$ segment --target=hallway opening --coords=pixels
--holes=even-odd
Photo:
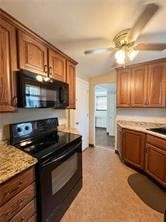
[[[115,83],[112,83],[108,84],[100,84],[96,85],[95,90],[95,146],[107,148],[114,149],[115,145],[115,127],[116,107],[116,97],[115,93],[116,89]]]

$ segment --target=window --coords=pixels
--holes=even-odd
[[[96,110],[100,111],[101,109],[101,111],[106,110],[107,110],[107,96],[96,96]]]

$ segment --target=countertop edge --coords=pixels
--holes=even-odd
[[[38,162],[37,159],[28,154],[21,150],[13,146],[9,145],[1,145],[0,150],[0,158],[1,162],[0,167],[0,185],[1,185],[9,180],[13,177],[17,176],[20,173],[26,170],[31,167],[32,167]]]
[[[130,126],[123,124],[117,122],[117,126],[118,125],[122,128],[128,129],[136,131],[145,133],[151,135],[158,137],[162,139],[165,139],[166,141],[166,135],[161,134],[159,133],[153,132],[144,128],[140,127]]]

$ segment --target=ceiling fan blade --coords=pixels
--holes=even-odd
[[[85,55],[90,54],[101,53],[109,51],[111,51],[115,48],[110,47],[108,48],[100,48],[92,49],[84,51],[84,54],[87,54]]]
[[[142,51],[161,51],[165,49],[166,49],[166,43],[141,43],[135,46],[134,47],[135,50]]]
[[[146,25],[149,21],[154,15],[158,10],[159,9],[159,5],[158,5],[154,3],[149,3],[151,4],[147,4],[144,10],[139,17],[134,25],[131,29],[128,34],[128,38],[129,42],[132,42],[136,41],[136,40],[139,36],[141,32]]]

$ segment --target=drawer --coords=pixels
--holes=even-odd
[[[2,206],[0,208],[0,222],[6,222],[10,220],[23,208],[31,201],[34,199],[35,195],[35,184],[33,183],[26,188],[15,196],[10,200]]]
[[[23,222],[27,221],[35,214],[36,210],[36,202],[37,201],[33,200],[25,206],[20,212],[19,210],[19,213],[14,216],[10,221],[11,222]]]
[[[157,147],[161,149],[166,150],[166,140],[164,139],[162,139],[158,137],[150,135],[147,135],[147,140],[146,141],[147,143]]]
[[[35,214],[27,221],[30,222],[36,222],[37,220],[37,215]]]
[[[34,180],[34,168],[31,168],[27,170],[12,178],[4,183],[0,185],[0,206],[9,200],[26,187],[31,184]]]

